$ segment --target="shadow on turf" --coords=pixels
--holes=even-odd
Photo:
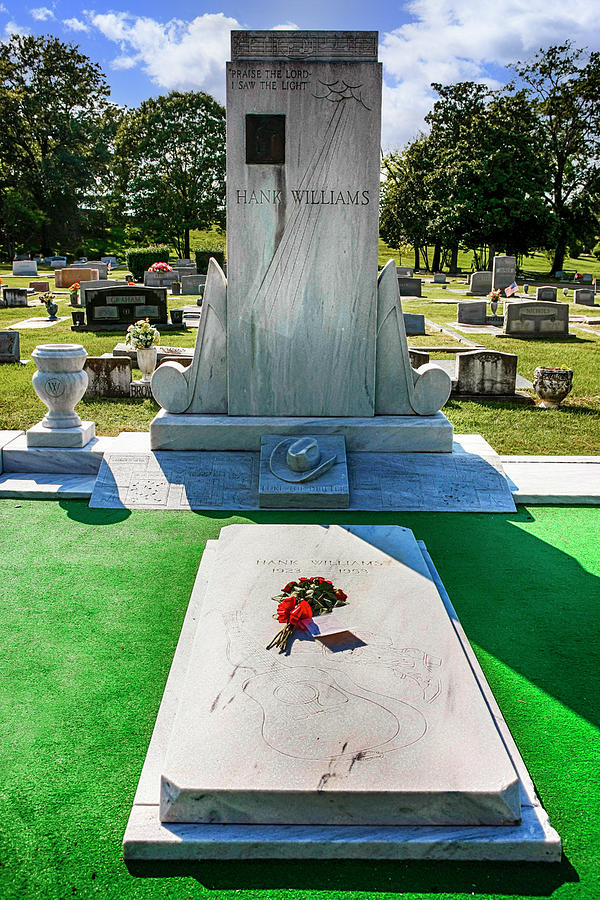
[[[579,882],[579,875],[565,856],[559,864],[440,861],[436,860],[385,862],[362,860],[335,861],[313,860],[266,860],[183,863],[127,863],[128,872],[135,877],[155,878],[168,877],[192,877],[209,890],[238,890],[299,889],[323,892],[330,891],[335,895],[346,891],[377,892],[381,894],[403,892],[432,893],[523,895],[537,897],[549,896],[564,884]]]
[[[85,524],[96,525],[112,525],[125,521],[131,514],[131,510],[127,509],[89,508],[87,500],[77,501],[64,501],[60,500],[59,505],[66,513],[68,518]]]

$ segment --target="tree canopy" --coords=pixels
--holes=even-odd
[[[225,213],[225,109],[210,96],[201,92],[175,92],[145,101],[123,119],[116,136],[117,194],[123,213],[145,239],[169,240],[185,258],[190,256],[190,229],[205,229],[213,224],[223,224]]]
[[[37,246],[48,255],[55,246],[63,246],[75,239],[79,229],[84,195],[106,162],[100,125],[108,105],[109,88],[100,66],[81,54],[74,44],[66,44],[51,36],[41,37],[14,35],[8,41],[0,44],[0,180],[1,239],[13,252],[18,245]]]

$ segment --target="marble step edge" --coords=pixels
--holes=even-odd
[[[78,499],[87,500],[91,497],[96,479],[95,475],[81,475],[53,474],[45,473],[8,473],[0,475],[0,499],[68,500],[74,500]]]
[[[110,437],[94,438],[82,448],[72,448],[28,447],[26,435],[21,433],[2,447],[2,472],[7,473],[38,473],[80,475],[94,475],[98,473],[104,454],[113,450],[116,439]]]

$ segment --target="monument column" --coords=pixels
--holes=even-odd
[[[232,60],[227,67],[227,210],[228,266],[227,309],[228,413],[235,416],[374,416],[381,96],[381,66],[377,61],[377,32],[327,32],[241,31],[232,33]]]

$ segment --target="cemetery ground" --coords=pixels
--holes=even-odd
[[[600,896],[597,786],[591,777],[597,758],[600,720],[598,602],[600,508],[521,506],[511,514],[264,512],[245,515],[89,509],[85,501],[0,500],[0,526],[4,561],[0,626],[6,639],[0,665],[4,686],[0,722],[5,743],[3,788],[0,792],[0,896],[9,900],[61,900],[68,897],[151,898],[241,900],[451,900],[547,897],[592,900]],[[355,861],[250,861],[127,870],[122,858],[123,833],[205,542],[233,522],[395,524],[410,528],[427,546],[550,817],[563,842],[564,859],[558,864]],[[600,383],[598,333],[573,328],[573,339],[520,340],[484,334],[465,335],[483,346],[518,354],[518,373],[531,380],[536,365],[568,366],[574,370],[574,388],[560,410],[543,410],[514,403],[451,399],[443,410],[459,433],[481,433],[501,454],[597,454],[600,443]],[[29,428],[46,412],[31,387],[34,364],[0,367],[0,429]],[[426,336],[409,338],[409,346],[456,347],[455,337],[434,329],[456,320],[456,304],[432,302],[460,297],[465,278],[457,278],[444,287],[423,282],[423,299],[402,299],[405,312],[423,313],[434,324]],[[82,400],[77,412],[96,423],[98,435],[146,430],[158,407],[152,400]],[[29,359],[37,343],[81,341],[90,356],[110,352],[123,337],[121,332],[72,332],[69,301],[64,294],[57,313],[68,318],[48,329],[20,331],[21,359]],[[46,314],[41,304],[28,309],[0,309],[0,330],[26,317]],[[162,345],[192,347],[196,329],[164,334]],[[570,304],[572,313],[597,315],[600,310]],[[25,286],[30,279],[14,279],[0,271],[4,283]],[[170,309],[194,298],[169,297]],[[455,358],[441,349],[430,358]]]
[[[452,396],[443,410],[458,433],[480,433],[500,454],[595,455],[600,447],[600,368],[597,361],[600,350],[600,309],[574,305],[572,289],[568,297],[571,314],[597,316],[599,324],[586,330],[571,327],[573,337],[553,340],[500,338],[487,334],[462,335],[486,347],[518,355],[518,373],[531,381],[537,365],[573,368],[573,389],[559,410],[540,410],[532,405],[489,400],[469,401]],[[44,415],[45,409],[31,388],[34,363],[23,365],[3,365],[0,374],[0,429],[28,429]],[[83,419],[95,421],[98,435],[116,435],[122,431],[146,431],[159,406],[151,399],[82,400],[78,408]],[[20,331],[21,359],[29,359],[36,344],[50,342],[81,342],[91,357],[111,352],[124,335],[119,332],[85,332],[78,335],[71,331],[71,308],[65,293],[59,301],[59,315],[68,317],[50,328]],[[423,298],[402,298],[404,312],[423,313],[428,320],[444,327],[456,320],[456,305],[452,303],[435,304],[434,300],[457,300],[467,288],[464,277],[450,279],[446,288],[423,281]],[[457,347],[457,340],[444,332],[433,332],[422,336],[409,337],[409,347]],[[0,330],[27,317],[45,315],[44,306],[37,304],[26,309],[0,309]],[[160,343],[169,346],[193,347],[196,337],[196,329],[165,332]],[[11,278],[0,270],[0,276],[5,284],[27,286],[31,278]],[[168,306],[177,308],[194,301],[193,297],[169,296]],[[431,359],[455,359],[455,352],[431,352]],[[548,263],[544,257],[537,262],[542,272]],[[382,256],[389,258],[394,253],[383,246]],[[587,259],[585,271],[593,271]],[[141,377],[135,368],[133,378]],[[559,300],[565,300],[559,290]]]
[[[599,508],[521,507],[513,514],[258,513],[246,515],[88,509],[86,502],[43,503],[26,500],[0,500],[4,563],[0,620],[5,638],[0,666],[2,681],[3,784],[0,793],[0,896],[5,900],[65,900],[69,897],[142,898],[240,900],[450,900],[549,897],[565,900],[596,900],[600,893],[597,785],[591,775],[597,758],[599,717],[597,611]],[[249,861],[180,866],[167,873],[160,866],[128,872],[122,859],[122,837],[204,544],[231,522],[402,524],[424,540],[472,644],[552,822],[562,837],[564,856],[557,864],[367,861]]]

